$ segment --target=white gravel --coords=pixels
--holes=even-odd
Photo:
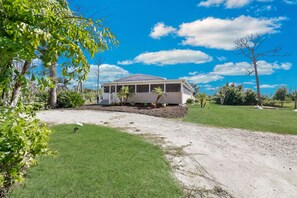
[[[37,113],[38,118],[45,122],[58,124],[63,123],[89,123],[113,127],[120,128],[130,133],[143,134],[153,134],[164,138],[165,142],[163,146],[166,147],[175,146],[182,147],[186,154],[182,156],[168,156],[175,175],[187,189],[200,189],[199,193],[204,192],[206,196],[212,197],[219,196],[226,197],[230,196],[242,198],[297,198],[297,136],[287,135],[280,135],[269,133],[253,132],[237,129],[229,129],[217,128],[182,122],[174,119],[166,119],[137,114],[81,110],[54,110]],[[224,189],[222,193],[220,189]]]

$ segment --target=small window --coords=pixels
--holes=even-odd
[[[115,86],[111,86],[111,93],[115,93]]]
[[[166,84],[166,92],[181,92],[181,85],[179,84]]]
[[[104,86],[104,93],[109,93],[109,86]]]
[[[155,88],[160,87],[164,92],[164,84],[152,84],[151,87],[151,93]]]
[[[135,85],[130,85],[128,86],[131,93],[135,93]]]
[[[140,93],[148,93],[149,91],[149,85],[137,85],[137,92]]]

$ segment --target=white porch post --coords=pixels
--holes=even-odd
[[[180,92],[183,93],[183,83],[180,84],[181,86]]]
[[[137,93],[137,85],[135,83],[135,93]]]
[[[164,83],[164,93],[166,93],[166,83]]]
[[[152,92],[151,91],[151,84],[149,84],[149,92],[148,93]]]

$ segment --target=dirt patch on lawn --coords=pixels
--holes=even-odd
[[[181,118],[185,116],[187,112],[187,107],[179,106],[171,106],[154,108],[150,107],[136,106],[111,106],[91,105],[85,105],[80,107],[76,108],[76,110],[98,110],[103,111],[122,112],[135,113],[148,115],[157,117],[170,118]]]

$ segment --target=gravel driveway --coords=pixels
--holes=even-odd
[[[60,124],[61,123],[74,123],[78,122],[104,125],[121,129],[130,133],[140,134],[163,147],[166,152],[175,176],[184,186],[187,190],[188,196],[201,197],[217,197],[262,198],[297,198],[297,136],[285,135],[280,135],[269,133],[254,132],[238,129],[227,129],[204,126],[195,124],[187,123],[173,119],[168,119],[136,114],[113,112],[107,112],[83,110],[54,110],[50,111],[39,112],[37,116],[44,122]]]

